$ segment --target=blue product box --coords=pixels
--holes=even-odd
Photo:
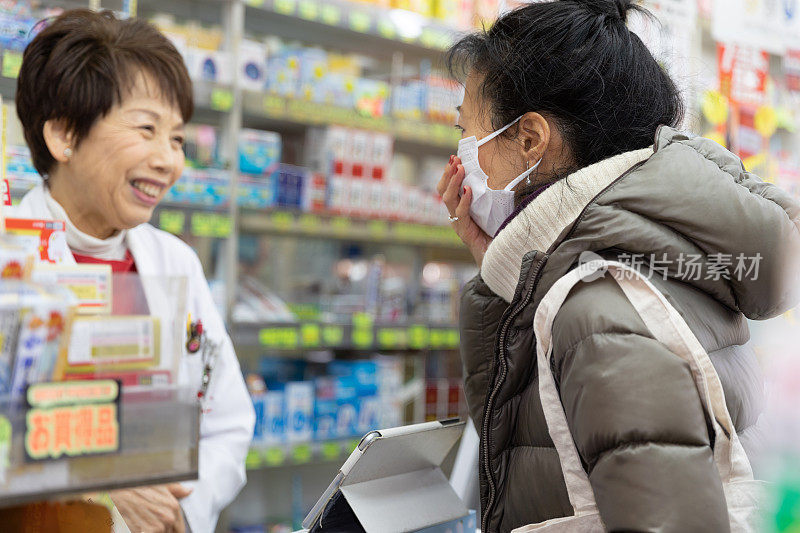
[[[259,130],[245,129],[240,132],[238,147],[239,157],[239,169],[241,173],[263,176],[268,176],[277,172],[280,161],[282,145],[280,135],[277,133]]]
[[[264,412],[264,424],[263,437],[262,441],[266,444],[279,444],[285,442],[286,438],[286,416],[284,391],[269,391],[263,396]]]
[[[366,396],[358,398],[358,409],[357,432],[360,436],[370,431],[380,429],[382,406],[381,399],[377,396]]]
[[[333,439],[337,437],[336,431],[337,415],[336,382],[336,378],[328,377],[320,377],[315,380],[314,427],[314,439],[320,441]]]
[[[303,204],[303,191],[307,181],[308,171],[302,168],[289,165],[280,164],[279,168],[275,199],[276,205],[287,208],[300,209]]]
[[[419,530],[415,533],[475,533],[477,530],[476,510],[470,510],[468,514],[464,517]]]
[[[340,376],[335,378],[336,386],[336,425],[335,434],[337,438],[346,438],[358,435],[358,416],[359,400],[357,392],[357,382],[353,376]]]
[[[378,391],[378,366],[376,362],[365,360],[360,360],[356,361],[333,361],[328,364],[328,370],[331,375],[336,376],[349,376],[354,378],[355,382],[357,396],[369,396],[376,395]]]
[[[268,390],[283,390],[284,384],[294,381],[303,381],[307,364],[305,360],[276,358],[270,357],[263,357],[259,363],[259,372],[264,380]]]
[[[257,177],[242,176],[238,185],[239,205],[242,207],[254,209],[266,209],[272,207],[275,202],[275,176]]]
[[[285,388],[286,435],[289,442],[307,442],[311,440],[313,435],[314,393],[314,382],[288,382]]]
[[[256,420],[255,423],[253,437],[253,443],[259,443],[263,441],[266,427],[266,423],[265,400],[264,395],[259,395],[257,396],[251,396],[255,413]]]

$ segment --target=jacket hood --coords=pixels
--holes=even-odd
[[[581,260],[582,252],[614,252],[616,256],[655,277],[667,277],[681,280],[752,319],[766,319],[782,313],[797,303],[800,286],[800,205],[789,194],[746,171],[740,159],[713,141],[661,126],[652,149],[625,153],[577,172],[545,191],[504,228],[488,248],[480,273],[491,289],[510,303],[518,289],[523,255],[534,250],[548,255],[542,274],[545,288]]]

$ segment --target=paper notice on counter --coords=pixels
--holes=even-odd
[[[129,369],[145,369],[159,365],[160,357],[160,323],[158,317],[150,316],[107,316],[105,317],[77,317],[73,325],[68,352],[68,362],[71,367],[79,367],[83,373],[91,366],[108,368],[112,367],[116,370]]]
[[[112,305],[112,270],[110,265],[91,265],[83,264],[71,265],[44,263],[40,263],[35,266],[32,277],[34,282],[55,284],[70,290],[77,297],[80,314],[110,314]]]

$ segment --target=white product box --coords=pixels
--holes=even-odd
[[[314,391],[314,386],[313,382],[288,382],[285,387],[286,417],[286,436],[288,442],[307,442],[311,440],[313,433]]]
[[[227,52],[203,50],[204,49],[189,48],[187,55],[187,66],[191,78],[195,81],[204,81],[217,83],[226,85],[232,83],[233,79],[233,71],[230,56]]]
[[[262,442],[269,445],[278,444],[285,442],[287,426],[286,421],[285,396],[284,391],[269,391],[264,394],[262,400],[264,407],[264,426],[262,432]]]
[[[242,87],[247,90],[260,91],[264,89],[266,81],[266,75],[267,59],[265,46],[261,43],[256,41],[242,40],[240,48],[239,64],[238,65],[240,82]]]

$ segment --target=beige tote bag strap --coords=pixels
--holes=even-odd
[[[536,350],[539,381],[539,392],[547,428],[557,451],[569,499],[575,515],[597,511],[594,495],[586,472],[583,467],[567,422],[566,417],[551,369],[550,362],[552,347],[552,326],[555,317],[573,286],[581,280],[580,271],[573,270],[556,282],[550,289],[537,308],[533,322],[537,345]]]
[[[749,461],[740,443],[727,407],[723,389],[717,373],[707,353],[678,312],[652,283],[637,271],[626,265],[614,262],[601,262],[605,264],[647,327],[656,339],[688,363],[695,381],[704,409],[711,419],[715,435],[714,458],[723,483],[736,480],[753,478]]]

